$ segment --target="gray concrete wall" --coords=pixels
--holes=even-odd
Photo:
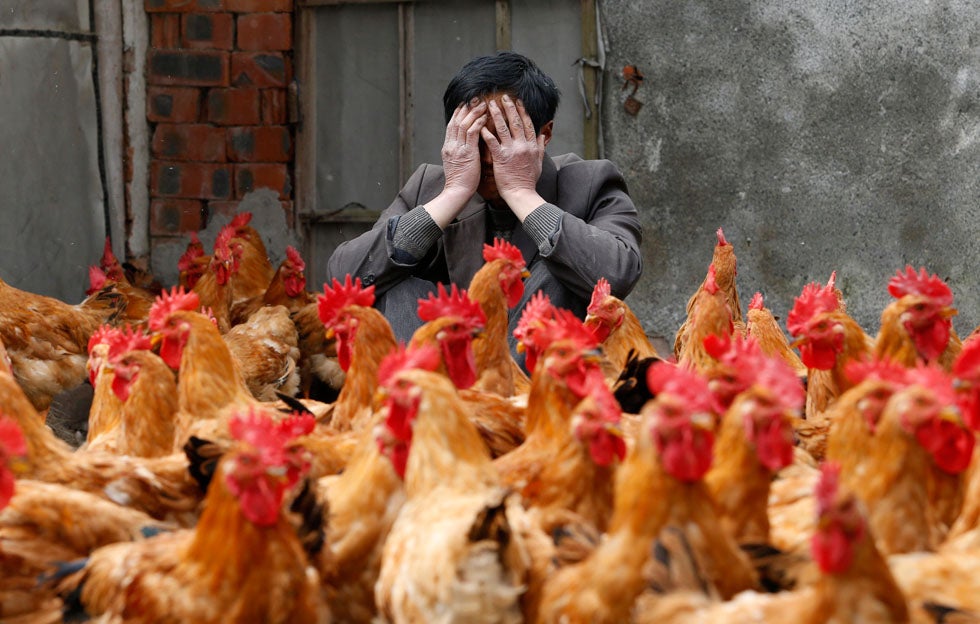
[[[738,284],[744,305],[757,289],[782,319],[806,282],[825,279],[836,269],[850,311],[868,332],[877,332],[880,311],[891,300],[885,288],[889,278],[907,263],[923,266],[949,280],[960,312],[954,326],[963,335],[980,323],[980,223],[980,7],[975,0],[826,0],[818,3],[801,0],[601,0],[608,49],[603,128],[607,156],[623,169],[643,219],[645,272],[629,300],[650,333],[672,338],[683,319],[685,302],[705,275],[719,226],[734,245],[739,262]],[[623,112],[620,69],[635,63],[646,77],[636,96],[644,104],[636,118]]]

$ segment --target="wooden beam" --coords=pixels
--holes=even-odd
[[[495,41],[497,50],[510,50],[512,46],[511,11],[510,0],[495,0]]]
[[[299,10],[298,15],[297,40],[295,69],[298,86],[298,95],[297,100],[299,116],[295,126],[296,136],[295,169],[296,184],[295,191],[296,213],[300,224],[305,224],[305,218],[316,213],[316,130],[317,126],[316,113],[316,11],[308,10]],[[306,257],[312,257],[311,238],[308,228],[302,228]]]
[[[399,38],[399,187],[405,183],[412,173],[414,165],[412,157],[412,137],[414,108],[413,103],[415,28],[414,23],[414,10],[412,6],[407,4],[400,4],[398,8]]]
[[[304,7],[327,6],[332,6],[349,4],[353,4],[404,3],[411,3],[416,0],[297,0],[297,7]]]
[[[592,113],[584,117],[583,124],[583,136],[584,152],[582,156],[587,159],[595,159],[599,157],[598,143],[599,139],[600,121],[597,109],[597,73],[601,69],[584,64],[580,67],[583,74],[585,96]],[[596,60],[598,53],[598,37],[596,15],[597,8],[595,0],[581,0],[581,51],[583,59]]]

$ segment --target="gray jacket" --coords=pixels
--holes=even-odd
[[[543,199],[563,212],[557,233],[539,248],[519,225],[510,240],[520,249],[533,275],[535,265],[542,263],[567,288],[587,301],[597,280],[603,276],[610,282],[612,293],[622,299],[630,292],[642,273],[642,260],[639,249],[642,233],[637,211],[627,192],[625,181],[616,167],[608,160],[584,160],[572,153],[552,158],[546,156],[536,189]],[[424,164],[418,168],[370,231],[340,245],[328,260],[328,279],[342,279],[349,273],[367,285],[374,284],[379,295],[410,275],[434,282],[450,282],[465,288],[483,263],[482,248],[486,238],[485,202],[478,196],[473,197],[424,257],[413,265],[396,262],[392,239],[396,218],[434,198],[444,189],[444,176],[442,166]]]

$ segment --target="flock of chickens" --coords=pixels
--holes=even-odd
[[[893,276],[877,336],[868,335],[849,315],[834,282],[806,284],[785,321],[792,344],[757,292],[744,315],[735,284],[735,255],[720,229],[706,278],[691,298],[671,354],[657,354],[634,314],[599,280],[584,322],[535,294],[515,330],[530,375],[510,357],[506,312],[520,300],[527,269],[518,249],[501,240],[484,247],[485,264],[465,290],[441,288],[418,304],[423,324],[408,345],[397,344],[387,320],[373,308],[374,290],[348,278],[315,295],[306,291],[303,260],[291,247],[280,267],[272,267],[260,237],[243,212],[222,229],[209,256],[195,236],[180,261],[180,284],[166,291],[115,259],[108,244],[84,302],[74,305],[0,285],[0,622],[202,622],[589,623],[734,622],[980,622],[980,469],[974,464],[975,431],[980,430],[980,339],[959,339],[951,328],[952,292],[938,277],[909,267]],[[63,392],[91,385],[85,438],[77,449],[57,437],[44,419]]]

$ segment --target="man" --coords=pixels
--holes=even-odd
[[[512,51],[471,59],[450,82],[443,97],[447,126],[442,153],[442,167],[426,164],[419,167],[370,231],[339,246],[328,262],[328,279],[342,279],[348,274],[376,287],[377,307],[387,316],[399,340],[407,341],[421,323],[416,314],[418,299],[435,290],[435,283],[456,284],[463,289],[483,263],[482,246],[499,236],[521,249],[531,274],[526,283],[524,297],[510,313],[510,335],[529,297],[539,289],[548,295],[553,303],[583,317],[593,288],[600,276],[609,280],[613,294],[623,299],[632,289],[641,275],[641,225],[621,174],[609,161],[586,161],[573,154],[547,158],[544,148],[551,140],[559,93],[553,81],[529,59]]]

